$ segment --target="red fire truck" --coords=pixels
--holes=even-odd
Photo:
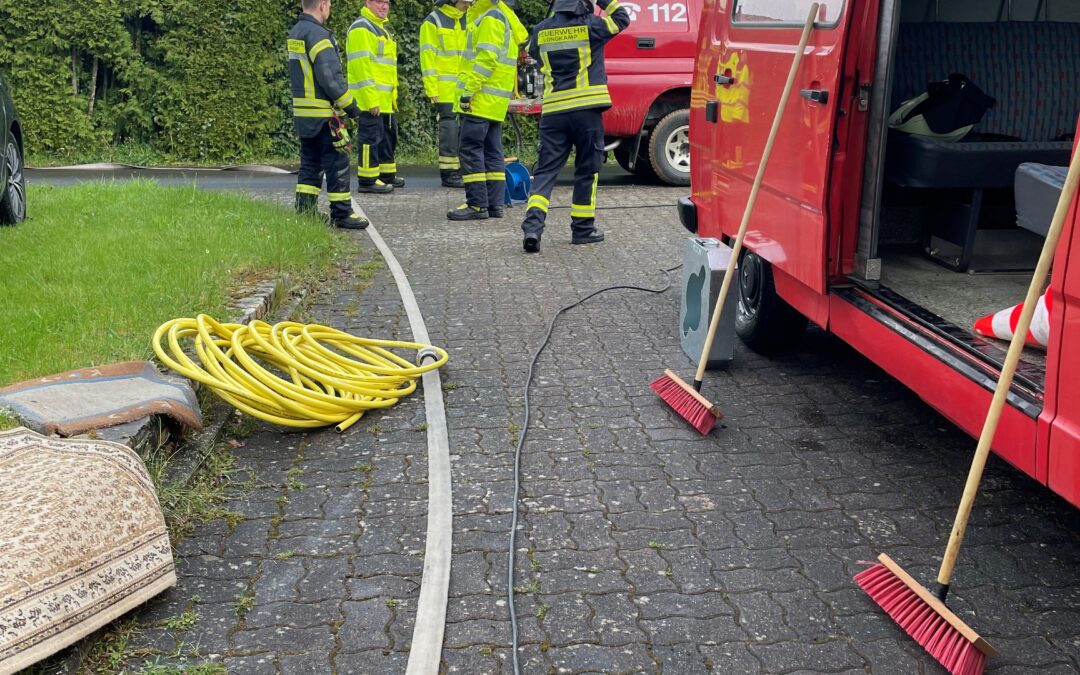
[[[689,107],[694,58],[697,47],[698,26],[703,0],[620,0],[620,4],[631,13],[632,22],[629,28],[611,41],[605,49],[605,61],[612,106],[604,115],[605,142],[622,168],[640,177],[659,180],[672,185],[690,185],[689,126]],[[540,100],[523,100],[512,101],[511,112],[530,115],[539,114]]]
[[[795,85],[749,228],[738,277],[737,332],[754,349],[792,347],[809,321],[842,338],[971,435],[979,433],[1008,345],[973,333],[975,319],[1022,301],[1048,223],[1075,140],[1080,102],[1080,11],[1077,3],[949,0],[825,0]],[[690,111],[691,195],[678,204],[682,224],[702,237],[734,237],[811,0],[731,0],[706,4],[701,21]],[[1080,219],[1074,202],[1057,249],[1049,289],[1053,301],[1047,349],[1026,348],[993,446],[999,456],[1080,507]],[[888,127],[891,111],[954,73],[963,74],[997,102],[960,141],[901,133]]]

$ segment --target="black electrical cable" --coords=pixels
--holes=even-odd
[[[558,310],[550,320],[545,337],[531,359],[526,380],[524,384],[524,417],[520,436],[516,447],[514,461],[514,487],[512,517],[509,540],[507,585],[509,610],[512,633],[512,653],[513,671],[515,675],[520,675],[518,648],[518,634],[515,604],[514,577],[516,550],[516,532],[519,510],[521,480],[520,469],[521,452],[529,429],[530,412],[529,391],[533,376],[534,369],[540,355],[549,343],[555,323],[559,316],[595,296],[612,290],[633,290],[656,294],[664,293],[673,286],[671,273],[683,266],[679,265],[672,268],[662,270],[668,279],[664,288],[654,289],[631,285],[618,285],[601,288]]]

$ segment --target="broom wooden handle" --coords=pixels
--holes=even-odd
[[[755,177],[721,286],[695,376],[694,388],[699,391],[705,372],[708,358],[730,287],[747,228],[779,129],[788,100],[819,10],[819,3],[815,2],[811,5],[801,36],[777,109]]]
[[[947,594],[948,588],[991,446],[1026,338],[1037,302],[1045,283],[1065,220],[1080,181],[1080,162],[1075,155],[1071,161],[1060,197],[1024,302],[1023,308],[1013,335],[971,465],[965,487],[937,579],[941,587],[938,591],[940,598]]]

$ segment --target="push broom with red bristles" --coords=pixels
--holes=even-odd
[[[734,274],[748,225],[791,91],[819,10],[819,3],[814,2],[811,6],[788,76],[755,177],[711,318],[709,328],[697,368],[693,385],[688,384],[669,369],[659,378],[650,384],[651,388],[680,415],[702,434],[708,434],[722,416],[718,408],[700,393],[707,362]]]
[[[855,581],[910,635],[950,672],[956,675],[977,675],[982,673],[987,658],[996,655],[996,650],[944,605],[951,579],[988,455],[1026,338],[1038,297],[1042,292],[1058,240],[1080,180],[1080,161],[1074,156],[1018,321],[977,446],[933,593],[918,583],[885,554],[879,555],[879,562],[855,576]]]

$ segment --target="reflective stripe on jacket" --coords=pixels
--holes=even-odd
[[[383,113],[397,111],[397,46],[386,27],[387,20],[377,18],[366,6],[349,29],[347,38],[348,78],[349,86],[360,108],[366,111],[378,106]]]
[[[440,103],[452,103],[455,99],[459,62],[464,52],[466,37],[465,12],[449,4],[445,4],[438,7],[426,17],[420,28],[420,61],[425,94],[430,98],[437,98]]]
[[[471,96],[471,108],[469,114],[499,122],[504,120],[515,88],[518,48],[528,37],[527,31],[511,8],[499,0],[478,0],[468,11],[465,53],[460,63],[454,112],[461,112],[460,97]]]
[[[544,78],[544,86],[542,114],[556,114],[573,110],[595,108],[605,109],[611,107],[611,100],[608,92],[603,50],[606,43],[630,24],[630,14],[615,0],[598,3],[607,15],[602,17],[594,14],[578,15],[560,12],[541,22],[535,28],[529,43],[530,54],[540,62]]]
[[[287,44],[294,125],[299,137],[308,138],[317,135],[327,120],[335,114],[335,110],[343,110],[349,107],[354,101],[343,76],[338,46],[332,32],[309,15],[302,13],[288,35]]]

